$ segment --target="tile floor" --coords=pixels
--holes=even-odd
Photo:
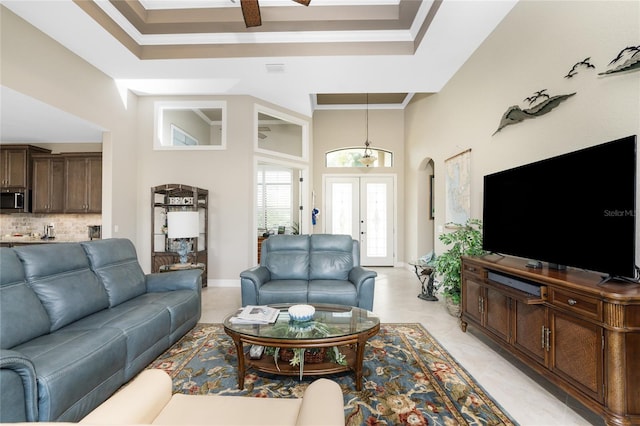
[[[509,414],[523,426],[581,425],[604,424],[600,418],[584,408],[560,390],[532,373],[523,373],[519,368],[525,368],[518,361],[469,328],[466,334],[460,330],[457,319],[448,314],[443,302],[429,302],[419,299],[420,285],[412,270],[404,268],[369,268],[378,271],[373,310],[384,323],[421,323]],[[201,322],[216,323],[222,321],[225,315],[240,306],[240,289],[236,287],[211,287],[203,289],[203,310]]]

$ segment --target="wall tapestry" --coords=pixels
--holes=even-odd
[[[534,93],[532,96],[525,98],[524,102],[528,102],[529,108],[522,109],[517,105],[509,107],[502,117],[499,125],[497,129],[493,134],[494,135],[506,126],[518,123],[528,119],[535,118],[546,114],[570,97],[576,94],[576,92],[563,95],[550,96],[545,93],[547,89],[543,89]]]
[[[470,217],[470,208],[471,204],[470,195],[470,184],[471,180],[470,171],[470,160],[471,148],[445,160],[445,190],[446,194],[445,203],[445,222],[448,227],[454,224],[465,224]]]
[[[640,45],[636,46],[632,46],[622,49],[618,54],[607,66],[615,66],[604,72],[598,73],[598,75],[603,75],[635,70],[640,70]]]

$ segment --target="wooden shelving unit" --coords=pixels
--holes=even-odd
[[[190,262],[194,264],[205,264],[202,279],[203,286],[207,286],[208,262],[208,190],[181,184],[167,184],[151,187],[151,257],[152,273],[160,272],[160,266],[174,264],[179,262],[179,257],[177,253],[177,241],[167,237],[167,211],[198,211],[200,216],[199,225],[199,237],[191,239],[190,244],[192,244],[193,252],[190,256]]]

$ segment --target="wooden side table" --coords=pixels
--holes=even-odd
[[[160,273],[184,270],[200,269],[204,273],[206,270],[206,265],[203,263],[188,263],[184,264],[178,263],[162,265],[158,268]],[[207,284],[204,280],[202,283],[202,287],[207,287]]]

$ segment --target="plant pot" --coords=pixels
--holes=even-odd
[[[457,304],[453,302],[452,298],[448,297],[445,297],[445,305],[447,310],[449,314],[457,318],[461,317],[461,306],[458,302]]]

